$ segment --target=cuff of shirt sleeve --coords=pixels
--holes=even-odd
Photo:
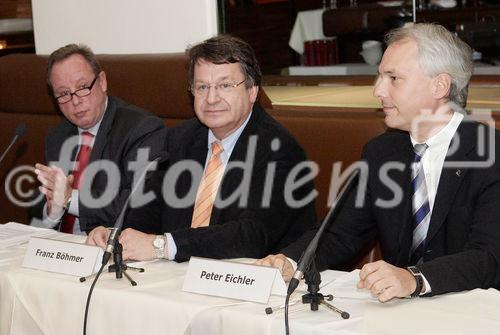
[[[73,189],[72,191],[70,203],[68,210],[68,213],[73,215],[75,216],[79,216],[79,209],[78,200],[79,194],[78,189]]]
[[[422,273],[422,278],[424,283],[425,291],[420,293],[419,295],[421,296],[427,294],[432,292],[430,291],[432,291],[429,283],[423,274]]]
[[[47,212],[47,203],[45,203],[43,210],[42,224],[46,227],[49,228],[53,228],[59,223],[61,219],[64,214],[64,211],[62,210],[53,217],[50,217]]]
[[[172,260],[171,261],[175,260],[175,257],[177,253],[177,247],[173,238],[172,234],[168,233],[166,233],[164,234],[167,240],[167,252],[168,260]]]
[[[287,259],[291,264],[293,268],[294,271],[298,270],[297,269],[298,264],[292,259],[288,257],[287,258]]]

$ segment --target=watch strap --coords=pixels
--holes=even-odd
[[[414,298],[419,296],[422,290],[423,286],[423,278],[422,274],[419,269],[415,266],[410,266],[406,268],[414,277],[416,281],[416,285],[415,292],[411,293],[410,297]]]
[[[65,210],[63,211],[68,211],[71,203],[71,196],[62,207]]]

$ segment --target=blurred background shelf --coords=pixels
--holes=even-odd
[[[378,66],[373,66],[363,63],[346,63],[327,66],[294,66],[288,67],[288,75],[307,76],[313,76],[317,75],[322,76],[355,75],[376,75]],[[483,63],[476,63],[474,66],[474,75],[500,75],[500,66],[498,65]]]
[[[6,55],[12,53],[34,53],[35,49],[32,16],[31,0],[0,0],[0,56]]]

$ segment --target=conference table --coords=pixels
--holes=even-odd
[[[126,279],[117,280],[113,273],[103,273],[95,288],[90,305],[87,334],[239,334],[284,334],[284,318],[283,309],[267,315],[264,311],[267,306],[280,306],[285,298],[271,295],[268,304],[262,304],[196,294],[181,291],[188,263],[178,263],[161,260],[141,263],[146,271],[142,273],[130,273],[139,284],[133,288]],[[346,286],[344,278],[352,278],[352,274],[336,271],[324,271],[321,276],[327,285],[321,291],[335,295],[332,303],[351,314],[351,319],[344,320],[336,313],[321,307],[319,311],[310,311],[308,306],[298,303],[290,307],[290,334],[498,334],[500,327],[500,292],[493,289],[454,293],[430,298],[398,299],[382,304],[363,292],[349,296],[345,293],[354,290]],[[0,249],[0,334],[43,335],[74,334],[82,333],[84,307],[91,282],[80,283],[77,277],[25,268],[21,266],[25,251],[26,244],[6,249]],[[49,238],[83,242],[83,238],[55,232]],[[300,292],[290,300],[300,299]],[[339,282],[343,283],[332,289]],[[248,259],[241,262],[252,262]]]

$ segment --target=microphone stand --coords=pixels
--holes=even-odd
[[[129,266],[123,261],[122,252],[123,248],[121,244],[115,239],[112,255],[113,255],[113,264],[108,266],[108,272],[114,272],[116,279],[121,279],[124,275],[129,281],[132,286],[137,286],[137,282],[134,280],[132,278],[126,271],[129,270],[140,272],[140,273],[145,272],[145,269],[143,268]],[[89,276],[80,278],[80,282],[84,282],[96,276],[97,273]]]
[[[346,196],[354,185],[354,182],[360,173],[360,168],[356,168],[353,172],[344,185],[344,186],[332,207],[327,214],[315,235],[303,253],[298,263],[297,268],[293,276],[290,280],[285,301],[285,332],[289,335],[288,314],[288,304],[290,296],[298,286],[302,277],[305,277],[309,293],[302,297],[303,303],[311,303],[311,310],[316,311],[321,303],[330,309],[339,313],[345,319],[349,318],[349,314],[341,310],[330,304],[326,303],[324,294],[319,293],[319,285],[321,281],[320,275],[316,268],[314,261],[318,244],[321,237],[328,224],[335,219],[340,208],[346,199]],[[334,297],[329,295],[326,298],[330,301]]]
[[[343,319],[349,319],[350,316],[348,312],[342,310],[336,307],[332,304],[326,301],[331,301],[335,298],[330,294],[326,296],[320,293],[319,286],[321,282],[321,276],[315,265],[315,261],[313,260],[304,275],[305,281],[308,286],[308,293],[302,296],[302,304],[310,304],[310,309],[313,311],[317,311],[320,304],[325,306],[331,310],[340,314]]]
[[[143,268],[139,268],[135,267],[127,266],[122,257],[122,252],[123,248],[121,244],[116,240],[113,253],[113,257],[114,263],[108,266],[108,272],[115,272],[116,279],[121,279],[123,275],[128,279],[132,286],[137,286],[137,282],[134,281],[126,271],[128,269],[139,272],[143,272],[146,270]]]
[[[8,146],[5,150],[0,157],[0,162],[3,161],[3,160],[12,147],[18,140],[20,138],[25,134],[27,128],[25,123],[22,123],[18,125],[15,131],[15,135]]]
[[[144,273],[144,268],[135,268],[129,267],[123,262],[122,255],[122,246],[118,241],[118,237],[121,232],[126,211],[133,196],[138,189],[150,168],[160,161],[166,160],[169,156],[165,153],[162,153],[162,155],[158,156],[147,165],[125,201],[120,213],[115,222],[114,226],[111,230],[103,256],[100,267],[97,273],[88,277],[81,277],[79,282],[84,282],[91,277],[95,277],[91,285],[87,298],[84,317],[83,331],[83,335],[86,335],[88,311],[93,290],[105,266],[113,254],[115,264],[108,267],[109,272],[115,272],[116,279],[121,279],[123,273],[130,282],[132,286],[136,286],[137,284],[126,272],[127,269],[133,269]]]
[[[101,263],[101,268],[98,272],[87,277],[81,277],[79,282],[84,282],[89,279],[99,275],[104,267],[108,262],[113,254],[114,264],[107,268],[109,272],[115,272],[117,279],[121,279],[125,269],[137,270],[139,272],[144,272],[144,268],[137,268],[129,267],[123,262],[122,255],[122,245],[117,241],[123,227],[123,223],[128,206],[133,196],[138,189],[150,168],[159,162],[164,160],[168,157],[167,154],[162,152],[162,154],[154,159],[147,165],[125,201],[119,214],[116,220],[113,228],[109,228],[111,229]],[[124,273],[134,287],[138,284],[130,278],[128,274]],[[118,269],[114,265],[116,265],[119,264]],[[119,251],[114,249],[118,247]]]

